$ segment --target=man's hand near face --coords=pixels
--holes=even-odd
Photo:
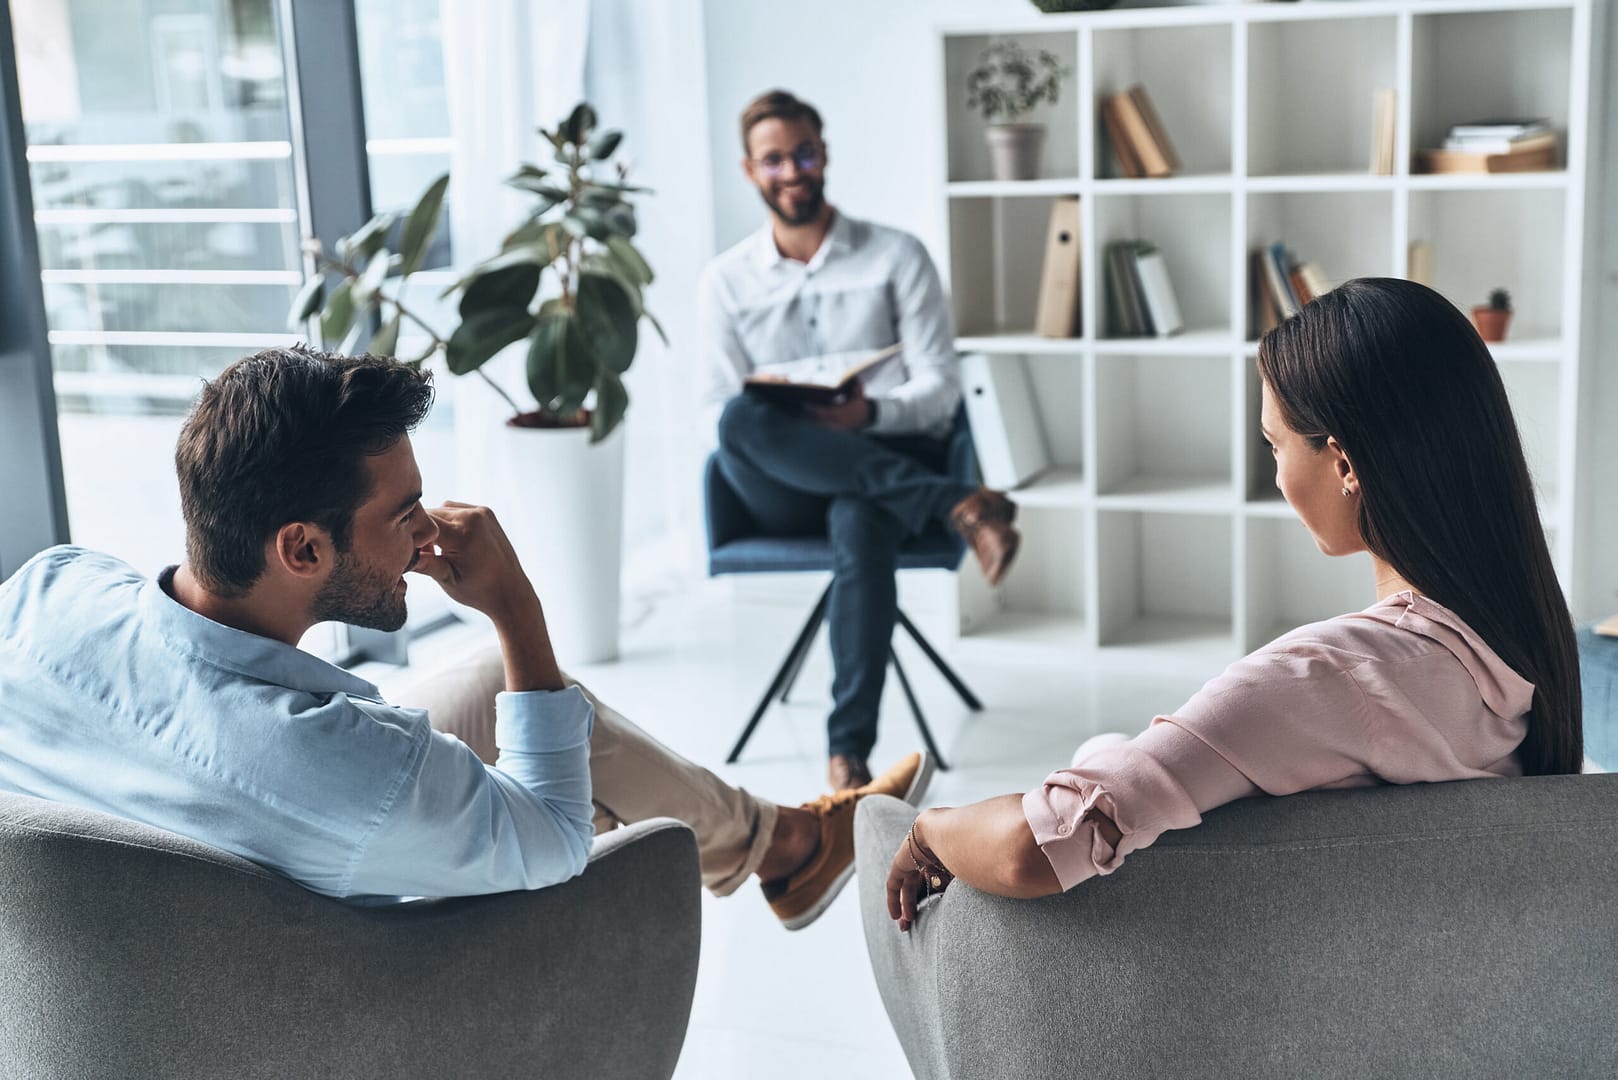
[[[508,691],[559,690],[565,686],[549,638],[540,601],[503,529],[489,508],[449,501],[427,512],[440,529],[435,543],[438,553],[422,548],[414,571],[436,580],[450,598],[489,616],[500,638]]]
[[[871,424],[871,404],[864,395],[863,384],[856,381],[853,394],[847,402],[832,406],[804,405],[804,414],[816,422],[828,427],[848,431],[860,431]]]

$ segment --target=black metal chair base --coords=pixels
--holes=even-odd
[[[773,700],[785,703],[802,669],[827,612],[830,590],[829,585],[817,602],[726,759],[727,763],[736,763]],[[901,609],[898,613],[898,622],[959,696],[971,712],[983,711],[981,702],[926,639]],[[939,750],[912,686],[895,650],[890,646],[889,658],[927,749],[939,770],[946,771],[949,767]]]

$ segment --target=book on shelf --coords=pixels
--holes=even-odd
[[[1333,286],[1317,263],[1298,260],[1281,242],[1249,251],[1249,314],[1255,337],[1261,336],[1280,322],[1296,314],[1303,305],[1331,290]]]
[[[1070,338],[1079,334],[1081,249],[1079,244],[1081,222],[1079,197],[1065,196],[1053,200],[1048,224],[1046,246],[1035,320],[1035,334],[1051,338]]]
[[[1431,288],[1435,288],[1435,256],[1432,244],[1423,240],[1414,240],[1409,243],[1407,249],[1407,279]]]
[[[1134,254],[1134,267],[1154,334],[1159,337],[1171,336],[1183,331],[1184,323],[1163,255],[1156,247],[1143,242],[1137,245]]]
[[[1250,338],[1257,339],[1280,323],[1280,315],[1267,279],[1268,252],[1262,249],[1255,249],[1248,254],[1248,285]]]
[[[847,352],[814,356],[763,367],[743,379],[743,391],[781,404],[794,405],[834,405],[846,402],[854,396],[856,386],[868,384],[902,357],[902,342],[875,352]]]
[[[1445,150],[1426,150],[1421,152],[1419,160],[1421,171],[1434,174],[1457,173],[1504,173],[1554,170],[1557,166],[1557,147],[1553,143],[1522,151],[1492,154]]]
[[[1450,128],[1449,139],[1463,141],[1476,140],[1480,141],[1511,140],[1520,139],[1551,131],[1549,119],[1541,117],[1523,118],[1491,118],[1454,125]]]
[[[1541,118],[1507,119],[1477,121],[1453,126],[1449,131],[1442,148],[1422,151],[1417,160],[1421,171],[1431,173],[1498,173],[1548,170],[1557,168],[1558,138],[1548,121]]]
[[[1138,179],[1144,176],[1141,162],[1123,126],[1117,103],[1110,96],[1103,99],[1101,110],[1103,124],[1108,136],[1108,141],[1117,164],[1117,170],[1124,178]]]
[[[1183,318],[1164,257],[1154,245],[1137,238],[1111,242],[1106,249],[1106,285],[1108,316],[1108,335],[1114,337],[1167,337],[1181,332],[1184,327]]]
[[[1045,471],[1050,463],[1046,440],[1024,358],[1019,355],[989,356],[971,353],[963,359],[961,368],[963,399],[983,483],[997,490],[1017,489]]]
[[[1395,90],[1386,88],[1376,91],[1372,136],[1371,172],[1376,175],[1392,175],[1395,170],[1395,145],[1397,118]]]
[[[1182,166],[1179,157],[1144,86],[1137,84],[1124,91],[1105,96],[1102,105],[1102,119],[1122,171],[1127,178],[1164,178],[1172,175]]]

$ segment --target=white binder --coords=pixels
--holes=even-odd
[[[1051,465],[1046,440],[1033,395],[1024,358],[1019,355],[999,355],[992,358],[982,354],[968,354],[962,361],[963,395],[984,485],[997,490],[1014,490],[1036,477]]]

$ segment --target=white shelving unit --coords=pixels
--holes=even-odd
[[[1435,286],[1465,311],[1499,285],[1512,291],[1516,313],[1508,342],[1493,348],[1521,427],[1554,557],[1565,584],[1572,561],[1575,459],[1594,0],[1315,0],[1311,3],[1138,9],[940,26],[937,43],[943,125],[942,205],[959,350],[1027,366],[1054,468],[1017,493],[1025,548],[1006,583],[991,591],[969,564],[956,579],[962,645],[1036,657],[1095,649],[1110,657],[1230,659],[1299,624],[1363,607],[1374,598],[1368,555],[1333,560],[1321,554],[1273,487],[1273,464],[1258,435],[1259,384],[1248,312],[1247,251],[1280,240],[1338,281],[1361,275],[1405,276],[1412,241],[1433,245]],[[992,181],[981,120],[965,108],[965,76],[986,44],[1003,37],[1057,53],[1074,71],[1058,105],[1039,118],[1048,128],[1041,179]],[[1438,144],[1450,124],[1487,115],[1548,115],[1563,138],[1560,170],[1496,175],[1414,175],[1416,152]],[[1188,330],[1168,339],[1098,338],[1104,312],[1102,254],[1110,240],[1146,237],[1163,251]],[[1051,200],[1081,198],[1083,336],[1050,340],[1031,333]],[[1177,176],[1161,180],[1120,178],[1097,115],[1102,95],[1145,83],[1184,164]],[[1369,174],[1375,91],[1397,91],[1396,174]]]

